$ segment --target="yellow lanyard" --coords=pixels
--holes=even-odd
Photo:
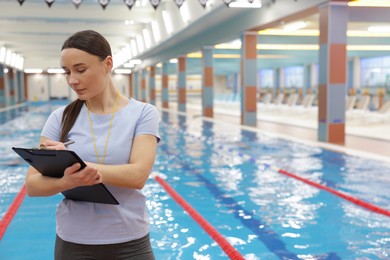
[[[116,99],[116,100],[112,114],[108,130],[106,141],[105,145],[104,152],[102,159],[100,159],[98,152],[95,135],[93,130],[93,126],[90,114],[90,111],[88,107],[88,102],[86,101],[85,100],[86,104],[88,113],[88,117],[90,125],[90,130],[92,137],[94,145],[94,148],[96,156],[97,162],[100,164],[104,164],[108,143],[110,137],[112,125],[113,125],[113,121],[115,116],[116,109],[120,94],[118,90],[118,93]]]

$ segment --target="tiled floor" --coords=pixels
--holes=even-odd
[[[316,113],[311,112],[311,114],[302,115],[299,111],[277,112],[264,109],[259,112],[257,130],[273,134],[277,134],[287,138],[293,139],[306,142],[312,142],[325,148],[349,153],[353,153],[372,158],[390,162],[390,122],[372,123],[369,124],[363,120],[359,120],[359,118],[354,118],[353,122],[346,125],[346,141],[344,145],[339,145],[329,144],[317,141],[317,124]],[[213,119],[236,124],[240,124],[240,109],[236,106],[215,105],[214,114]],[[201,108],[200,104],[187,104],[187,114],[197,116],[201,116]],[[177,105],[174,101],[169,103],[169,111],[173,112],[177,112]]]

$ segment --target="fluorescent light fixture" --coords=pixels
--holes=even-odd
[[[127,63],[126,63],[122,65],[126,68],[132,68],[136,65],[142,64],[142,61],[139,59],[133,59],[135,60],[131,60]]]
[[[125,56],[126,56],[126,60],[130,60],[132,57],[132,52],[131,47],[128,43],[123,49],[122,47],[122,50]]]
[[[390,26],[371,26],[369,27],[368,28],[368,32],[379,33],[389,33],[390,31]]]
[[[24,58],[22,56],[18,55],[17,54],[15,67],[21,70],[22,68],[23,70],[24,62]]]
[[[132,63],[136,65],[142,64],[142,61],[139,59],[133,59],[135,60],[131,60],[130,63]]]
[[[15,67],[16,63],[16,53],[11,53],[11,62],[10,63],[11,67]]]
[[[319,50],[319,45],[315,44],[257,44],[257,49],[262,50]]]
[[[257,0],[253,0],[253,2],[251,3],[247,0],[237,0],[229,3],[228,6],[232,8],[261,8],[262,6],[261,1]]]
[[[348,5],[351,6],[363,6],[380,7],[390,7],[390,2],[387,0],[355,0],[357,1],[352,1],[348,2]]]
[[[144,51],[144,45],[143,40],[141,35],[137,35],[136,37],[136,41],[138,49],[138,52],[141,53]]]
[[[307,26],[307,23],[303,21],[299,21],[291,23],[290,23],[284,26],[283,29],[285,31],[295,31],[303,28]]]
[[[188,24],[190,20],[190,12],[189,7],[187,3],[188,2],[184,2],[180,8],[180,13],[182,18],[184,22],[184,23]]]
[[[145,46],[148,50],[151,46],[151,38],[150,33],[148,29],[144,28],[143,31],[143,36],[145,44]]]
[[[135,56],[137,56],[137,54],[138,54],[136,41],[135,41],[133,38],[130,42],[132,54],[133,54],[133,58]]]
[[[153,20],[151,23],[152,30],[153,34],[154,40],[156,43],[159,42],[161,38],[160,33],[159,27],[156,21]]]
[[[123,66],[125,68],[133,68],[134,66],[135,65],[129,62],[128,63],[124,63]]]
[[[178,59],[174,58],[172,59],[171,60],[170,58],[169,63],[177,63],[178,61]]]
[[[132,70],[130,69],[116,69],[115,68],[114,73],[119,74],[131,74]]]
[[[165,10],[163,10],[162,13],[162,15],[165,26],[167,33],[170,34],[174,31],[173,30],[172,22],[169,16],[167,11]]]
[[[55,68],[51,69],[48,69],[47,72],[51,74],[56,74],[65,73],[65,72],[62,68],[58,69],[59,68]]]
[[[6,51],[5,62],[8,66],[9,65],[11,64],[12,52],[9,50]]]
[[[39,74],[43,72],[43,71],[42,69],[38,69],[33,68],[29,69],[25,69],[24,72],[24,73],[33,74]]]
[[[1,47],[0,52],[0,62],[5,62],[6,55],[6,51],[7,51],[5,47]]]

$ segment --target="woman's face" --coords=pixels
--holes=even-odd
[[[102,93],[106,86],[108,86],[109,78],[109,73],[111,69],[110,65],[111,57],[109,56],[103,61],[99,60],[99,57],[90,54],[75,48],[66,48],[61,53],[61,64],[66,74],[66,79],[68,84],[76,93],[81,100],[88,100]]]

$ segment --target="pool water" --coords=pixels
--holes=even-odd
[[[158,147],[157,157],[152,176],[159,175],[212,225],[247,259],[388,259],[390,252],[390,218],[370,211],[325,191],[276,172],[275,166],[312,181],[342,192],[390,211],[390,163],[334,152],[315,146],[294,142],[249,129],[243,129],[239,126],[171,113],[161,112],[160,132],[162,139]],[[228,259],[227,255],[215,241],[187,214],[151,176],[143,190],[149,199],[147,203],[150,217],[152,245],[157,259]],[[0,219],[6,211],[23,184],[26,167],[9,148],[13,146],[34,146],[38,143],[40,131],[50,111],[59,105],[50,103],[39,106],[26,106],[8,113],[0,112]],[[59,195],[48,198],[26,198],[0,243],[0,259],[52,259],[55,232],[54,209],[63,196]]]

